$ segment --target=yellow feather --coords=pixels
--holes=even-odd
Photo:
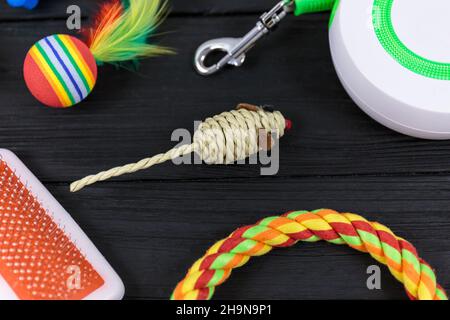
[[[128,0],[128,6],[124,9],[120,2],[114,3],[107,8],[107,12],[102,12],[102,16],[99,17],[98,26],[95,30],[90,31],[91,36],[90,47],[91,51],[96,59],[100,63],[117,63],[165,54],[174,53],[171,49],[147,43],[148,38],[153,34],[156,28],[160,26],[167,14],[167,2],[158,0]]]

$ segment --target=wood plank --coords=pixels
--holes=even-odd
[[[450,290],[450,277],[446,272],[450,263],[448,196],[450,143],[412,139],[393,132],[372,121],[350,100],[340,85],[333,68],[327,42],[327,15],[313,15],[299,19],[289,18],[279,30],[253,50],[243,68],[225,72],[210,78],[197,77],[192,68],[192,55],[202,41],[221,36],[241,36],[253,26],[261,7],[270,7],[269,1],[180,1],[164,27],[165,35],[158,41],[177,48],[178,55],[143,62],[138,72],[130,72],[107,66],[101,68],[99,82],[93,95],[81,106],[68,110],[53,110],[39,106],[27,92],[21,76],[22,61],[29,47],[42,36],[65,31],[64,16],[57,7],[69,2],[61,0],[52,4],[43,2],[43,7],[26,15],[0,6],[1,35],[0,66],[0,146],[12,149],[49,188],[78,222],[120,274],[126,285],[128,298],[149,298],[166,299],[188,268],[210,245],[242,224],[253,223],[263,217],[294,209],[311,209],[329,207],[344,211],[353,211],[386,224],[394,231],[414,243],[423,257],[437,269],[439,283]],[[295,122],[294,129],[282,140],[280,173],[273,177],[259,177],[259,166],[176,166],[168,164],[107,183],[98,184],[77,194],[68,193],[68,182],[87,174],[154,154],[172,147],[170,136],[174,128],[193,128],[193,122],[231,108],[241,101],[277,106]],[[230,281],[217,291],[217,298],[291,299],[304,298],[363,298],[368,299],[405,298],[402,287],[382,268],[382,291],[370,291],[365,287],[367,266],[374,263],[370,258],[346,248],[322,244],[300,244],[293,248],[276,250],[267,257],[254,259],[249,265],[234,273]],[[89,12],[93,1],[79,0]],[[242,14],[228,17],[236,5]],[[194,15],[220,15],[213,18]]]
[[[291,19],[269,38],[262,42],[250,53],[245,66],[207,78],[199,77],[192,68],[192,57],[196,47],[204,40],[222,36],[236,36],[242,34],[254,22],[252,17],[223,17],[212,19],[170,18],[163,30],[175,31],[157,39],[162,43],[177,48],[178,55],[143,61],[137,73],[108,66],[100,67],[98,84],[91,97],[81,105],[69,110],[57,110],[41,107],[27,91],[21,76],[23,59],[29,47],[38,39],[46,35],[65,31],[62,21],[42,21],[37,29],[34,23],[4,23],[0,39],[4,45],[0,53],[0,93],[2,100],[0,111],[0,146],[12,149],[45,181],[70,181],[94,172],[140,159],[169,149],[176,143],[169,141],[173,130],[180,127],[193,131],[193,122],[232,108],[241,101],[276,106],[294,121],[294,129],[282,139],[279,177],[293,176],[409,174],[449,173],[450,142],[417,140],[398,134],[378,124],[363,113],[349,98],[339,83],[332,64],[328,47],[326,16],[315,16],[305,20]],[[177,166],[166,164],[147,171],[124,177],[124,179],[211,179],[259,176],[259,166],[251,165],[227,166]]]
[[[248,0],[244,1],[232,0],[222,1],[200,0],[192,0],[188,1],[182,0],[170,0],[171,10],[172,14],[179,15],[191,14],[200,15],[244,14],[261,14],[275,5],[276,0]],[[32,11],[28,11],[24,9],[10,8],[4,1],[0,2],[0,21],[17,20],[39,20],[53,18],[65,19],[67,17],[66,12],[67,7],[75,3],[74,1],[68,0],[48,1],[42,0],[38,7]],[[82,10],[82,15],[86,17],[95,13],[99,5],[104,1],[79,0],[75,2]]]
[[[126,285],[128,298],[150,298],[165,299],[190,266],[212,244],[240,226],[254,223],[263,217],[281,214],[286,211],[330,207],[337,210],[354,212],[389,226],[396,234],[409,240],[416,246],[423,258],[436,268],[439,282],[446,288],[450,289],[450,275],[446,271],[450,263],[450,225],[448,217],[450,202],[448,195],[449,176],[436,177],[380,177],[363,179],[356,177],[322,178],[289,178],[265,183],[258,179],[244,179],[235,181],[179,182],[170,181],[131,183],[125,182],[104,184],[75,195],[69,194],[65,184],[48,184],[49,188],[78,222],[120,274]],[[375,263],[370,257],[345,247],[319,243],[315,244],[298,244],[292,248],[275,250],[268,256],[254,259],[246,266],[234,272],[229,282],[217,290],[217,298],[230,299],[349,299],[353,298],[374,299],[406,298],[401,285],[392,278],[386,268],[382,268],[382,290],[369,291],[366,287],[366,268]]]

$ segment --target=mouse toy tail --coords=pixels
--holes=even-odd
[[[162,153],[149,158],[143,159],[138,162],[119,167],[116,167],[99,173],[94,175],[90,175],[80,180],[73,182],[70,186],[70,192],[76,192],[82,189],[87,186],[116,177],[128,174],[147,169],[155,165],[160,164],[173,159],[192,153],[194,149],[194,145],[190,145],[183,145],[179,147],[174,148],[165,153]]]

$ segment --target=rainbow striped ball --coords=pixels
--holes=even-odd
[[[87,46],[79,40],[71,36],[65,35],[51,35],[39,41],[29,50],[24,63],[24,75],[25,81],[30,91],[35,98],[45,105],[57,108],[63,108],[70,107],[84,100],[90,93],[94,87],[97,77],[97,67],[95,59]]]

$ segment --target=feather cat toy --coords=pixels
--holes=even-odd
[[[39,41],[29,50],[24,63],[24,75],[25,81],[30,91],[35,98],[45,105],[57,108],[65,108],[70,107],[84,100],[94,88],[97,78],[97,66],[106,63],[119,65],[125,62],[171,53],[171,49],[147,43],[148,39],[163,20],[167,12],[167,3],[159,0],[113,0],[102,5],[93,26],[85,31],[87,39],[85,43],[72,36],[59,34],[49,36]]]

